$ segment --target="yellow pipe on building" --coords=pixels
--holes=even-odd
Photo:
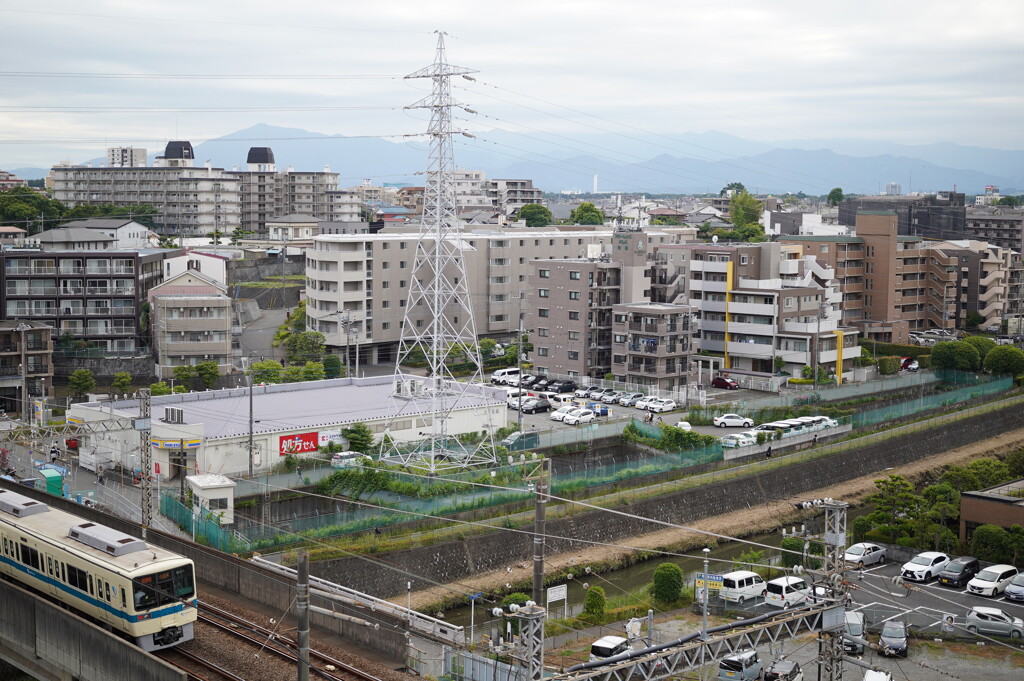
[[[731,300],[733,286],[734,268],[734,264],[732,260],[727,261],[727,289],[725,295],[725,334],[724,351],[724,369],[731,369],[731,364],[729,350],[730,335],[729,331],[730,315],[729,305]]]
[[[832,332],[837,335],[837,352],[836,373],[838,385],[841,385],[843,381],[843,356],[844,332],[840,330],[836,330]]]

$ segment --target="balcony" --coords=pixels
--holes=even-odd
[[[727,272],[730,264],[729,262],[707,261],[691,260],[691,271],[699,271],[725,273]]]
[[[760,358],[764,359],[773,357],[774,351],[773,345],[769,344],[729,342],[728,345],[730,355],[738,357],[745,357]]]

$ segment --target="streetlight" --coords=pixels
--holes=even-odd
[[[819,310],[816,317],[817,323],[817,332],[815,338],[814,371],[813,383],[815,391],[817,387],[820,358],[820,330],[822,318],[825,318],[830,308],[823,299],[819,305]]]

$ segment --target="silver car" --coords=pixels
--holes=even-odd
[[[976,606],[967,613],[965,628],[973,634],[982,634],[1002,636],[1019,639],[1024,635],[1024,621],[996,608],[980,606]]]

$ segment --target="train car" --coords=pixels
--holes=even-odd
[[[198,609],[193,562],[169,551],[148,545],[140,539],[48,506],[44,503],[5,489],[0,489],[0,571],[9,578],[54,598],[131,639],[144,650],[151,651],[174,646],[193,638]]]

